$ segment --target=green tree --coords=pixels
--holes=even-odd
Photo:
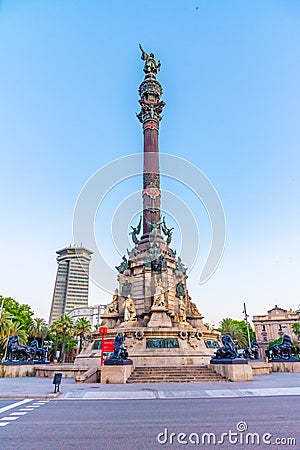
[[[70,334],[66,336],[65,347],[65,359],[67,359],[68,355],[73,351],[76,346],[77,348],[78,343],[78,339],[73,335],[75,334]]]
[[[29,323],[28,332],[30,338],[36,339],[39,341],[39,345],[42,346],[44,340],[47,336],[49,332],[49,329],[44,319],[42,318],[34,318],[30,324]]]
[[[220,331],[222,335],[229,334],[233,339],[237,340],[239,348],[244,348],[248,346],[248,342],[247,327],[245,321],[239,321],[234,319],[228,318],[224,318],[220,323],[220,328],[217,330]],[[254,332],[251,326],[249,325],[250,340],[252,340],[255,336]]]
[[[34,314],[29,305],[23,305],[18,302],[10,297],[5,297],[0,296],[0,353],[3,355],[7,346],[8,340],[10,336],[14,334],[18,334],[20,343],[27,344],[27,340],[28,336],[27,331],[29,326],[32,321],[32,315]]]
[[[79,346],[79,353],[80,351],[81,353],[84,336],[87,333],[91,330],[91,324],[89,320],[85,317],[82,317],[78,319],[75,324],[75,334],[77,337],[78,335],[80,339]]]
[[[62,324],[60,320],[55,320],[57,321],[53,322],[50,328],[50,330],[55,336],[54,356],[54,360],[58,359],[57,358],[58,346],[59,342],[59,338],[62,333]]]
[[[5,354],[6,343],[10,334],[10,330],[11,322],[10,317],[8,313],[2,309],[0,311],[0,353],[1,357]]]
[[[64,314],[59,320],[61,324],[62,334],[62,343],[60,360],[63,364],[65,361],[65,351],[66,337],[71,335],[73,331],[73,327],[74,327],[71,317],[66,314]]]
[[[4,310],[1,310],[0,313],[0,339],[2,339],[9,334],[9,329],[10,323],[11,323],[9,314]]]
[[[293,331],[296,335],[299,341],[300,339],[300,322],[295,322],[292,326]]]
[[[0,295],[0,305],[4,304],[3,305],[3,309],[8,315],[12,317],[12,320],[15,320],[21,324],[23,324],[25,329],[27,330],[29,326],[32,321],[32,317],[34,313],[29,305],[25,304],[21,304],[12,298],[10,297],[4,298]]]
[[[26,344],[28,339],[28,335],[23,324],[17,321],[15,321],[9,320],[7,334],[6,334],[2,337],[1,341],[2,355],[4,351],[4,356],[6,355],[6,351],[9,339],[9,337],[15,334],[17,334],[18,335],[20,344],[24,345]]]
[[[278,338],[274,340],[269,342],[268,347],[269,345],[269,348],[276,344],[281,344],[282,342],[282,337],[278,337]]]

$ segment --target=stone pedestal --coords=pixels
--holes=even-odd
[[[16,364],[14,365],[1,365],[0,368],[0,378],[11,378],[29,376],[35,376],[35,368],[34,364]]]
[[[177,365],[208,364],[215,352],[216,348],[209,345],[212,341],[217,342],[219,334],[215,331],[209,331],[204,326],[200,329],[186,328],[178,325],[178,327],[138,327],[116,328],[108,331],[105,339],[114,339],[117,332],[121,331],[125,337],[125,346],[128,350],[129,358],[132,359],[135,366],[156,366]],[[92,336],[90,341],[87,341],[83,351],[76,357],[75,364],[86,367],[99,366],[101,350],[98,349],[98,341],[101,341],[101,335],[95,331]],[[166,346],[159,345],[157,347],[149,345],[154,340],[160,344],[166,343]]]
[[[280,361],[270,361],[270,362],[272,369],[273,372],[295,372],[300,373],[300,361],[293,361],[289,362],[289,361],[284,362]]]
[[[271,373],[272,372],[272,368],[271,364],[266,362],[263,360],[249,360],[249,365],[251,365],[254,377],[256,375],[267,375]]]
[[[253,375],[252,368],[250,365],[246,364],[211,364],[211,365],[216,372],[226,378],[227,380],[235,382],[242,381],[253,381]]]
[[[101,316],[102,322],[102,324],[109,328],[113,328],[116,326],[118,319],[118,313],[116,312],[114,313],[105,313]]]
[[[167,309],[163,307],[152,307],[151,310],[151,316],[150,320],[147,325],[147,327],[151,328],[155,328],[160,327],[167,328],[172,327],[172,322],[170,317],[167,313]]]
[[[108,384],[108,383],[115,384],[125,384],[130,375],[134,369],[134,365],[116,365],[112,366],[108,365],[105,365],[101,367],[101,383]]]

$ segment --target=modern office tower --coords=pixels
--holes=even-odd
[[[55,252],[58,254],[57,258],[58,266],[51,309],[49,321],[50,326],[55,321],[59,319],[63,314],[68,313],[75,308],[88,306],[89,274],[89,266],[91,259],[92,252],[84,247],[71,247],[71,246]]]

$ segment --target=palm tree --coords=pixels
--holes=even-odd
[[[4,351],[4,350],[7,346],[8,340],[10,335],[10,331],[11,321],[8,313],[2,308],[0,314],[0,352],[2,356],[4,352],[4,356],[4,358],[6,354],[6,350]]]
[[[79,346],[79,353],[80,351],[81,353],[84,336],[87,333],[91,330],[91,324],[89,320],[85,317],[82,317],[78,319],[75,324],[75,333],[77,337],[78,335],[80,339]]]
[[[52,323],[51,327],[50,328],[51,332],[55,333],[55,343],[54,356],[54,360],[58,359],[57,358],[58,345],[59,337],[62,332],[62,324],[60,320],[60,319]]]
[[[40,318],[34,318],[30,324],[28,328],[28,330],[29,336],[35,339],[41,340],[40,344],[43,345],[43,341],[46,337],[48,333],[48,328],[44,319]]]
[[[66,336],[70,334],[73,330],[74,325],[73,324],[72,318],[66,314],[64,314],[59,320],[61,324],[62,334],[62,345],[60,361],[63,363],[65,362],[65,348]]]
[[[24,325],[18,321],[13,321],[9,319],[8,324],[7,334],[3,335],[1,339],[1,343],[2,347],[6,349],[5,351],[4,358],[5,358],[7,350],[8,340],[9,342],[9,337],[15,334],[17,334],[19,338],[19,342],[23,345],[27,343],[28,337],[26,330],[24,329]]]
[[[1,310],[0,315],[0,339],[2,339],[8,335],[9,333],[9,327],[11,322],[9,314],[4,310]]]
[[[224,319],[223,319],[221,323],[221,328],[217,331],[220,331],[224,336],[224,334],[228,334],[233,338],[231,339],[237,340],[239,348],[243,348],[247,346],[247,336],[246,336],[244,331],[238,323],[232,319],[228,318]]]

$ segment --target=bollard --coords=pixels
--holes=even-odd
[[[59,387],[61,383],[62,377],[62,373],[55,373],[54,376],[53,383],[55,386],[55,388],[54,393],[60,392],[59,391]]]

